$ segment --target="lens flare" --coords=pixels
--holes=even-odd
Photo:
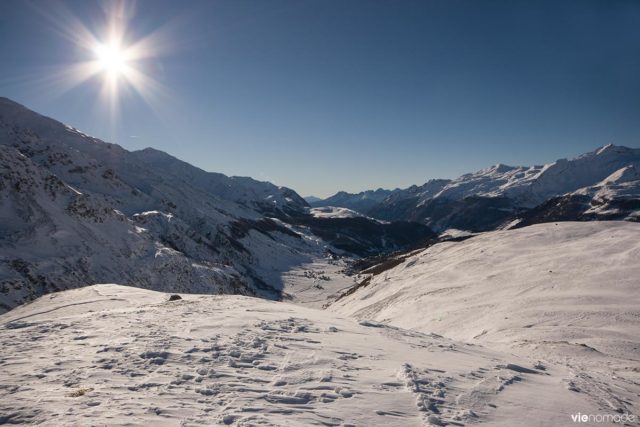
[[[126,53],[118,44],[113,43],[111,44],[97,44],[94,49],[94,51],[99,66],[101,70],[107,73],[109,77],[114,78],[126,73],[128,67],[127,62],[127,57]]]
[[[95,17],[82,19],[62,3],[33,3],[32,7],[50,26],[54,33],[69,42],[69,55],[73,60],[33,70],[32,74],[24,73],[22,79],[25,86],[52,100],[82,85],[85,89],[96,93],[94,115],[107,119],[102,122],[111,129],[110,134],[115,137],[124,102],[141,100],[157,115],[165,114],[166,106],[175,96],[151,74],[158,71],[163,56],[182,46],[180,35],[188,20],[174,18],[154,28],[145,27],[143,32],[137,22],[135,1],[114,0],[104,3],[102,8],[98,8]]]

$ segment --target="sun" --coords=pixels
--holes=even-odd
[[[107,44],[97,44],[94,49],[94,51],[99,68],[111,78],[116,78],[123,74],[125,74],[128,68],[127,61],[128,59],[126,50],[116,43],[111,43]]]
[[[78,60],[70,63],[61,64],[58,69],[53,68],[45,80],[47,84],[54,85],[48,90],[61,94],[84,84],[91,85],[94,89],[95,99],[101,113],[107,112],[114,130],[123,102],[129,102],[133,95],[156,111],[169,100],[168,89],[155,79],[151,73],[163,72],[161,57],[170,51],[174,45],[178,47],[177,27],[174,21],[168,21],[163,25],[143,33],[132,24],[136,15],[135,1],[113,0],[105,3],[105,7],[101,9],[104,14],[101,21],[92,21],[93,26],[87,26],[70,10],[56,2],[55,13],[50,11],[55,18],[55,24],[60,36],[72,42],[78,55]]]

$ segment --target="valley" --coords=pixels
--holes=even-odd
[[[575,414],[602,414],[619,419],[609,424],[635,426],[640,406],[640,223],[640,149],[608,145],[573,159],[532,167],[495,166],[451,180],[436,179],[405,189],[367,191],[308,202],[291,189],[251,179],[207,172],[155,149],[132,151],[99,140],[2,97],[0,107],[0,424],[85,425],[318,425],[347,426],[570,425]]]

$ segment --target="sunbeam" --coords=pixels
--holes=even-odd
[[[29,84],[36,90],[34,84],[50,96],[58,97],[82,85],[95,85],[96,94],[96,111],[108,112],[109,124],[112,130],[116,128],[122,102],[130,95],[137,94],[151,110],[157,113],[159,109],[159,98],[167,96],[167,89],[145,71],[157,69],[146,65],[166,54],[170,44],[175,42],[175,22],[170,22],[142,34],[133,24],[136,14],[135,2],[125,2],[120,1],[106,4],[96,22],[90,23],[82,20],[68,8],[61,5],[55,8],[33,5],[34,10],[47,20],[58,35],[69,42],[75,55],[75,59],[51,67],[46,76],[37,77],[29,76]]]

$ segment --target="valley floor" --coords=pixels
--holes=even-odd
[[[283,273],[280,279],[283,284],[283,294],[290,296],[289,302],[313,308],[321,308],[338,297],[357,283],[355,277],[344,274],[348,266],[348,261],[341,259],[334,259],[326,257],[316,258],[311,262],[295,266]]]

